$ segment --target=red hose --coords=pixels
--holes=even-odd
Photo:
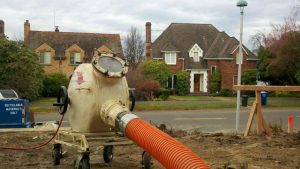
[[[64,118],[64,116],[63,114],[61,118],[57,129],[53,136],[47,141],[39,145],[37,145],[30,147],[23,148],[13,147],[9,147],[1,146],[0,144],[0,149],[15,150],[20,150],[22,151],[35,149],[39,149],[47,145],[54,139],[58,132],[60,128]]]
[[[135,118],[128,123],[125,130],[126,136],[137,144],[159,161],[162,165],[168,169],[210,169],[210,167],[193,152],[173,138],[151,125],[139,118]]]

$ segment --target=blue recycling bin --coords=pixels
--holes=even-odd
[[[264,105],[262,106],[267,105],[268,92],[266,91],[261,91],[261,104]]]
[[[0,100],[0,128],[24,128],[31,127],[30,121],[29,100],[15,99],[13,100]]]

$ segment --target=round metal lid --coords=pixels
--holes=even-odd
[[[92,64],[94,68],[95,69],[106,76],[111,77],[122,77],[127,73],[128,69],[128,67],[125,61],[118,57],[108,54],[102,54],[99,56],[97,55],[93,57]]]

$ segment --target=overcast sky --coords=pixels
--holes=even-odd
[[[146,1],[142,0],[46,0],[0,0],[0,19],[4,20],[5,24],[5,34],[11,39],[19,39],[23,38],[23,23],[27,18],[30,22],[32,30],[54,30],[54,13],[55,15],[55,24],[59,26],[60,31],[69,32],[84,32],[107,33],[120,33],[122,38],[126,35],[132,25],[138,29],[144,38],[145,33],[144,28],[147,21],[152,22],[152,39],[155,40],[160,33],[172,22],[183,23],[199,23],[212,24],[221,31],[224,31],[231,36],[239,37],[239,10],[236,6],[237,0],[150,0]],[[282,23],[285,17],[287,17],[295,6],[300,5],[300,0],[247,0],[249,5],[245,8],[244,27],[244,43],[250,48],[252,47],[249,41],[250,37],[259,31],[268,32],[271,24],[275,24]]]

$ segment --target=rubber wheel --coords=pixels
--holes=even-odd
[[[143,169],[151,169],[152,162],[152,158],[150,154],[148,152],[144,152],[142,155],[142,161]]]
[[[59,165],[60,163],[60,159],[62,155],[62,149],[60,144],[55,144],[53,148],[52,157],[53,157],[53,161],[54,165]]]
[[[113,160],[113,146],[104,146],[103,153],[103,158],[105,163],[111,163]]]
[[[77,169],[90,169],[90,160],[88,155],[79,155],[81,156],[77,158],[75,162],[74,160],[74,168]],[[77,161],[78,160],[80,161]]]
[[[80,165],[81,163],[81,168],[79,169],[90,169],[90,160],[88,156],[86,156],[81,160]]]

